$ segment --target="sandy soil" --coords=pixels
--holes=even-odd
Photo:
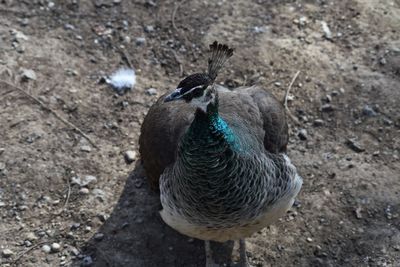
[[[149,192],[137,153],[135,163],[127,164],[123,154],[129,150],[137,152],[141,122],[148,109],[160,95],[174,88],[184,75],[205,70],[208,44],[216,39],[236,48],[234,56],[218,79],[220,83],[232,88],[243,85],[261,84],[281,99],[296,72],[300,71],[290,93],[289,107],[296,120],[291,120],[289,154],[304,178],[304,185],[295,207],[280,221],[247,239],[248,255],[253,266],[400,266],[400,166],[399,162],[400,134],[400,1],[369,0],[331,1],[320,0],[288,1],[267,0],[199,1],[122,1],[104,0],[30,1],[2,0],[0,7],[0,266],[205,266],[203,243],[178,234],[161,222],[157,212],[160,208],[156,193]],[[118,95],[107,85],[97,83],[102,76],[130,63],[137,73],[137,83],[134,89],[124,95]],[[238,253],[232,243],[214,244],[215,256],[222,266],[231,266],[230,255],[237,261]],[[96,148],[78,132],[55,116],[48,108],[75,125],[96,144]],[[42,105],[2,81],[14,84],[38,99]]]

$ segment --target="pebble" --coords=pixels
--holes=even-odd
[[[157,89],[153,88],[148,88],[150,89],[146,90],[146,93],[151,96],[156,95],[157,95]]]
[[[73,223],[70,228],[71,230],[75,230],[79,228],[80,227],[80,223]]]
[[[4,249],[2,252],[2,256],[5,258],[11,257],[14,253],[12,250],[8,249]]]
[[[43,244],[42,249],[45,253],[50,253],[51,249],[52,248],[48,245],[44,245]]]
[[[334,111],[334,109],[332,105],[328,104],[325,104],[321,106],[321,111],[326,112],[330,112]]]
[[[144,31],[148,33],[155,31],[154,30],[154,26],[150,25],[147,25],[144,27]]]
[[[313,239],[309,237],[305,240],[308,242],[313,242]]]
[[[339,92],[335,90],[334,89],[331,93],[331,96],[338,96],[339,94]]]
[[[313,125],[317,127],[322,126],[324,125],[324,121],[321,119],[316,119],[315,121],[314,119]]]
[[[21,25],[22,26],[24,27],[29,25],[29,19],[28,18],[24,18],[20,21]]]
[[[127,164],[129,164],[133,162],[134,161],[135,161],[136,157],[136,153],[137,152],[133,151],[128,150],[130,151],[126,151],[124,155],[125,160]]]
[[[34,234],[36,233],[30,232],[26,234],[26,239],[29,241],[33,241],[37,240],[37,236]]]
[[[56,243],[52,243],[51,246],[51,251],[54,252],[59,252],[61,248],[60,244]]]
[[[90,257],[92,256],[85,256],[82,261],[82,262],[81,266],[85,267],[90,266],[92,266],[93,262],[92,258]]]
[[[304,129],[300,129],[298,133],[298,138],[299,136],[300,140],[307,140],[308,136],[307,131]]]
[[[144,44],[146,41],[147,40],[143,37],[137,37],[135,40],[136,45],[140,46]]]
[[[362,219],[361,207],[357,207],[354,212],[355,212],[355,215],[357,219]]]
[[[5,169],[6,167],[5,163],[1,162],[0,163],[0,171]]]
[[[89,152],[93,150],[92,149],[90,146],[81,146],[80,150],[81,148],[81,151],[85,152]]]
[[[79,192],[80,194],[85,195],[89,194],[89,189],[85,187],[84,187],[80,189]]]
[[[382,57],[381,59],[380,57],[379,63],[382,65],[386,65],[387,61],[386,62],[386,58]]]
[[[321,23],[322,29],[324,33],[324,37],[329,40],[332,39],[332,33],[328,25],[325,21],[322,21]]]
[[[350,139],[347,139],[345,144],[351,149],[354,151],[358,153],[366,151],[365,150],[365,149],[361,147],[361,145],[354,140]]]
[[[104,234],[102,233],[97,233],[94,235],[94,239],[97,241],[101,241],[104,237]]]
[[[36,73],[31,69],[22,69],[21,74],[22,80],[26,81],[29,80],[36,80],[37,78]]]
[[[373,108],[368,105],[365,105],[362,110],[362,114],[365,116],[369,117],[373,117],[377,115],[377,114]]]
[[[327,102],[329,103],[332,102],[332,96],[330,95],[326,95],[326,99],[325,97],[326,101]]]
[[[75,27],[71,24],[67,23],[65,24],[64,25],[64,29],[67,30],[73,30],[71,31],[75,30]]]

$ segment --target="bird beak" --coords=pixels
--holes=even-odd
[[[180,99],[182,97],[181,92],[180,93],[181,88],[177,88],[175,91],[165,97],[164,102],[168,102]]]

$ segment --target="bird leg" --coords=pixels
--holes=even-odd
[[[239,241],[240,249],[240,266],[243,267],[250,267],[246,253],[246,246],[245,239],[240,239]]]
[[[218,265],[213,261],[211,248],[210,245],[210,241],[206,240],[205,240],[205,244],[206,260],[206,267],[219,267],[219,265]]]

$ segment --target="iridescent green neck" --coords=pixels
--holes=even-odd
[[[207,108],[207,113],[200,109],[197,109],[195,113],[195,117],[189,129],[187,134],[193,138],[205,140],[209,140],[211,142],[218,140],[222,141],[228,145],[232,150],[239,150],[239,144],[236,137],[234,133],[224,119],[219,116],[218,109],[217,105],[210,104]]]

